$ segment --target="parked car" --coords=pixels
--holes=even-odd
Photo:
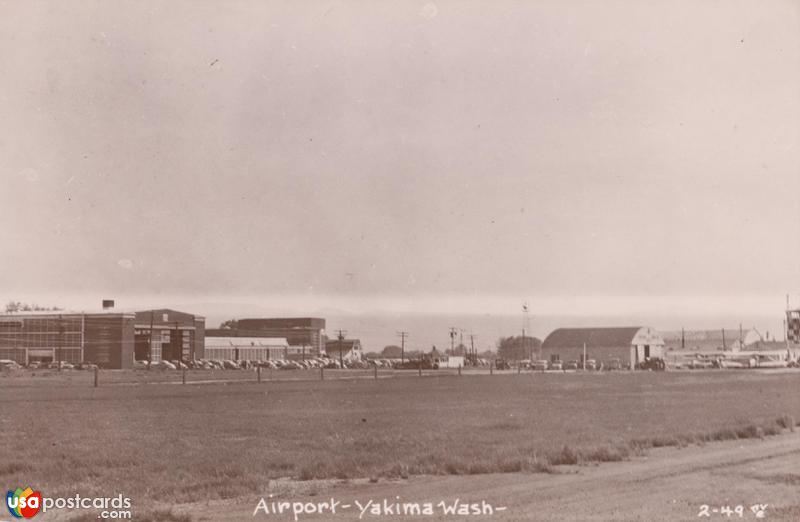
[[[547,369],[548,367],[548,361],[544,360],[537,360],[532,363],[532,369],[535,371],[543,371]]]
[[[664,360],[660,358],[655,357],[651,357],[642,362],[637,365],[637,369],[643,370],[658,371],[664,371],[666,368],[666,364]]]
[[[576,360],[570,360],[572,361],[568,361],[563,364],[563,369],[566,370],[575,370],[579,369],[579,362]]]
[[[138,360],[134,362],[134,369],[143,370],[149,369],[148,368],[148,361],[144,360]]]
[[[511,369],[511,367],[508,361],[504,359],[496,359],[495,362],[495,368],[499,370],[507,370]]]
[[[187,365],[181,361],[177,360],[172,360],[170,361],[176,368],[177,369],[188,369]]]
[[[12,360],[6,359],[0,359],[0,370],[9,370],[20,369],[21,367],[18,363]]]
[[[59,369],[59,367],[63,370],[68,370],[75,369],[73,365],[67,362],[63,361],[57,362],[59,361],[52,361],[48,366],[49,369]]]
[[[605,369],[610,370],[621,370],[625,368],[620,358],[612,358],[608,360],[606,366],[605,364]]]
[[[559,360],[555,360],[557,361],[550,361],[548,365],[548,369],[552,370],[556,370],[560,371],[563,370],[563,366],[561,361]]]
[[[167,370],[175,370],[177,369],[175,365],[168,361],[161,360],[161,361],[150,362],[150,369]]]

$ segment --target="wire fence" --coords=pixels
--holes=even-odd
[[[468,368],[420,369],[373,368],[367,369],[325,369],[321,368],[284,370],[280,369],[259,368],[242,370],[200,369],[173,370],[169,369],[108,370],[96,369],[85,370],[27,369],[0,370],[0,388],[8,386],[39,386],[43,385],[64,386],[121,386],[169,384],[185,385],[218,384],[234,384],[280,382],[382,379],[514,374],[526,374],[535,373],[528,370],[499,370],[487,367]]]

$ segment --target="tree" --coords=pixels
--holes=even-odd
[[[237,329],[238,327],[238,320],[234,319],[230,319],[230,320],[225,321],[220,324],[220,329]]]
[[[11,300],[7,303],[5,308],[6,312],[10,313],[22,311],[59,311],[63,309],[56,306],[50,307],[44,307],[34,303],[32,304]]]
[[[497,342],[497,353],[498,357],[509,360],[520,360],[532,358],[531,351],[535,352],[541,345],[541,340],[534,337],[524,336],[512,336],[508,337],[501,337]]]
[[[463,344],[458,344],[453,349],[447,348],[445,351],[446,355],[463,356],[467,354],[467,347]]]
[[[382,357],[387,358],[401,358],[402,347],[395,345],[388,345],[383,348],[381,353]]]

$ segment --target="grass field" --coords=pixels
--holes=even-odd
[[[75,386],[55,378],[14,382],[0,380],[0,481],[6,484],[33,485],[51,495],[105,495],[121,493],[131,497],[137,507],[235,497],[263,491],[270,479],[289,477],[302,480],[317,478],[400,477],[412,474],[456,474],[550,470],[552,465],[621,459],[654,446],[702,443],[718,439],[758,437],[793,427],[800,414],[800,373],[715,372],[627,373],[608,374],[457,376],[369,379],[218,384],[187,386],[158,384],[141,386]]]

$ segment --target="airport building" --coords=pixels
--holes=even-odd
[[[238,337],[261,338],[285,338],[290,347],[288,359],[296,359],[317,357],[325,353],[325,332],[326,320],[321,318],[250,318],[238,320],[235,328],[208,329],[205,337]]]
[[[0,359],[9,359],[23,365],[38,362],[44,364],[61,361],[71,363],[92,362],[103,368],[132,368],[134,359],[134,326],[135,314],[110,310],[94,312],[17,312],[0,315]]]
[[[80,311],[13,312],[0,315],[0,359],[10,359],[24,366],[36,362],[47,364],[58,361],[72,363],[90,362],[106,369],[133,369],[134,360],[165,360],[202,358],[204,350],[204,318],[172,310],[163,309],[139,312],[124,311],[113,308],[113,302],[104,302],[104,309],[97,311]]]
[[[549,361],[582,361],[585,348],[586,360],[593,359],[607,366],[612,360],[617,359],[626,367],[634,368],[640,363],[650,358],[664,358],[664,342],[660,335],[653,327],[632,327],[568,328],[557,329],[547,336],[541,347],[541,357]]]
[[[192,360],[205,358],[205,318],[203,317],[169,309],[153,309],[155,310],[136,311],[135,316],[135,360],[149,360],[155,362],[162,360],[170,361],[175,360]]]
[[[285,338],[245,337],[205,337],[205,359],[214,360],[226,360],[237,361],[242,360],[253,361],[284,360],[290,358],[290,346]]]

